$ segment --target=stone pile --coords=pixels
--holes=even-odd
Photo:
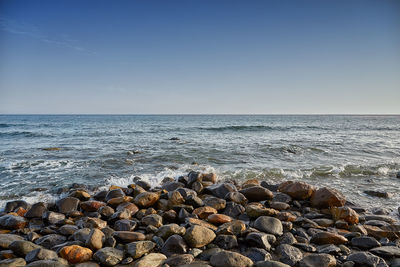
[[[298,266],[303,267],[400,266],[400,226],[395,219],[387,215],[368,213],[365,209],[349,204],[340,192],[326,187],[320,188],[298,181],[287,181],[277,185],[250,179],[240,185],[235,181],[218,182],[214,173],[192,172],[175,180],[166,177],[158,188],[151,188],[149,184],[138,179],[126,188],[112,186],[107,190],[92,195],[82,186],[71,188],[68,197],[61,198],[55,203],[37,203],[30,205],[23,201],[12,201],[7,203],[0,217],[0,267],[36,266],[51,267],[66,266],[89,267],[101,266],[168,267],[205,267],[209,266],[222,267],[238,266],[273,267]]]

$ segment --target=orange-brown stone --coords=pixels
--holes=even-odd
[[[101,207],[106,205],[106,203],[99,201],[91,200],[89,201],[81,202],[80,205],[82,210],[90,212],[92,212],[96,211]]]
[[[215,231],[216,229],[217,231],[217,227],[214,225],[202,220],[194,218],[186,218],[185,221],[190,224],[193,225],[198,225],[203,226]]]
[[[357,224],[359,221],[359,217],[357,213],[352,209],[349,207],[332,207],[331,210],[332,217],[333,217],[335,221],[339,220],[343,220],[351,224]]]
[[[27,210],[21,207],[19,207],[15,212],[18,216],[22,216],[23,217],[27,211]]]
[[[76,245],[70,245],[72,246],[67,246],[62,248],[60,252],[60,256],[65,259],[69,262],[75,264],[83,262],[89,261],[92,257],[93,252],[90,249]]]
[[[339,207],[343,206],[345,204],[346,200],[343,194],[336,190],[331,188],[323,187],[315,191],[311,198],[311,204],[313,207],[322,208]]]
[[[141,207],[149,207],[153,205],[159,200],[160,196],[158,193],[150,192],[144,192],[139,194],[135,197],[134,202],[135,204]]]
[[[243,221],[237,220],[233,220],[233,221],[225,223],[218,227],[217,232],[216,230],[217,235],[222,235],[220,234],[227,235],[238,235],[242,233],[246,230],[246,226]]]
[[[292,222],[296,220],[297,216],[296,216],[293,214],[289,212],[280,212],[276,215],[276,219],[277,218],[282,221],[287,221]]]
[[[207,217],[208,222],[215,224],[221,224],[226,223],[232,221],[232,218],[229,216],[221,214],[212,214]]]
[[[278,186],[278,191],[282,192],[290,196],[295,199],[302,200],[303,200],[307,199],[311,197],[314,191],[314,187],[308,184],[303,182],[291,181],[286,181],[288,182],[281,183],[279,187]]]
[[[201,219],[205,219],[209,217],[208,216],[212,214],[216,214],[217,212],[217,210],[216,209],[209,206],[203,206],[205,207],[200,207],[195,209],[192,213],[196,215]]]
[[[338,234],[329,232],[321,232],[316,234],[312,237],[311,242],[319,245],[328,244],[332,244],[339,245],[348,242],[348,240],[344,237]]]

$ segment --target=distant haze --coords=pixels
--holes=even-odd
[[[152,113],[214,113],[248,114],[363,113],[400,113],[400,1],[367,1],[229,1],[225,0],[201,1],[124,1],[0,0],[0,113]]]

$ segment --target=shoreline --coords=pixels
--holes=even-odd
[[[312,185],[296,181],[286,181],[279,184],[272,184],[254,179],[239,184],[235,181],[219,181],[214,173],[201,173],[193,171],[176,179],[166,178],[154,189],[148,183],[139,179],[127,187],[112,186],[107,190],[100,191],[93,195],[78,185],[69,189],[68,196],[51,203],[38,202],[31,205],[23,201],[9,201],[0,215],[0,266],[137,266],[171,266],[258,266],[400,266],[400,229],[399,218],[388,214],[386,208],[376,209],[372,215],[365,208],[356,206],[345,199],[344,195],[336,190],[324,187],[318,188]]]

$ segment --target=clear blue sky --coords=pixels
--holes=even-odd
[[[375,0],[346,1],[219,1],[188,0],[178,1],[129,1],[15,0],[0,0],[0,113],[265,113],[400,113],[400,1]]]

